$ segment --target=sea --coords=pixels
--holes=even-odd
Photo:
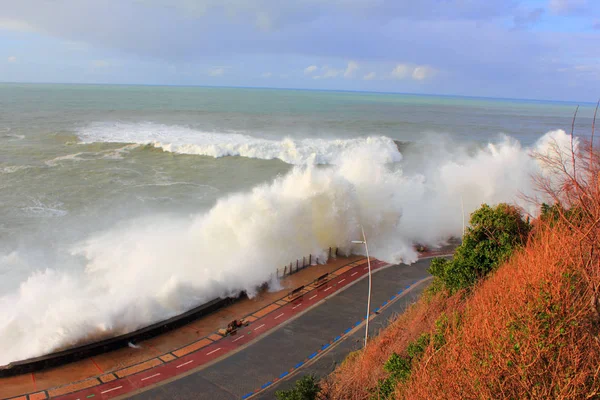
[[[340,247],[346,253],[363,251],[350,245],[364,227],[373,256],[408,267],[416,258],[412,245],[417,242],[435,246],[460,233],[469,213],[483,203],[516,202],[527,212],[535,213],[535,206],[522,200],[536,193],[531,177],[545,171],[535,155],[569,146],[572,121],[576,144],[590,135],[595,104],[587,103],[424,95],[280,89],[57,84],[0,84],[0,365],[130,331],[177,314],[213,298],[245,291],[252,295],[265,281],[277,288],[274,269],[308,254],[325,256],[328,246]]]

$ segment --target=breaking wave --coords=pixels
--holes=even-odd
[[[221,198],[212,209],[195,215],[178,217],[155,215],[123,223],[105,232],[99,232],[69,247],[69,268],[34,263],[13,252],[10,257],[0,257],[0,272],[28,264],[33,273],[12,291],[0,298],[0,364],[44,354],[79,343],[131,331],[180,313],[213,298],[245,291],[252,295],[260,285],[269,280],[275,268],[310,253],[324,259],[330,245],[349,251],[350,241],[359,237],[360,225],[364,226],[372,255],[385,261],[411,263],[418,258],[412,246],[414,242],[435,246],[462,232],[461,202],[467,215],[484,203],[519,202],[519,194],[532,195],[531,173],[545,173],[530,151],[547,152],[553,142],[568,148],[569,138],[562,130],[549,133],[532,148],[526,148],[513,139],[505,138],[473,153],[456,148],[449,150],[441,149],[408,170],[401,164],[389,164],[376,146],[345,147],[335,166],[320,168],[310,165],[296,166],[286,175],[248,191]],[[334,157],[322,151],[318,157]],[[532,211],[532,205],[521,204]]]
[[[380,136],[350,139],[322,139],[314,138],[273,140],[255,137],[239,133],[225,133],[205,132],[181,126],[173,126],[149,123],[95,123],[81,129],[78,133],[81,140],[85,143],[101,142],[114,143],[131,143],[154,146],[168,152],[216,157],[237,156],[269,160],[278,159],[289,164],[297,165],[314,164],[336,164],[348,152],[366,145],[376,150],[385,162],[400,162],[401,156],[396,144],[392,139]]]

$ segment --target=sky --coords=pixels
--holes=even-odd
[[[17,0],[0,0],[0,82],[108,83],[127,84],[229,86],[375,91],[581,101],[596,101],[600,96],[600,0]]]

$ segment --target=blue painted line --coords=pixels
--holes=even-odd
[[[253,395],[254,393],[255,392],[251,392],[247,394],[242,397],[242,399],[245,399]]]
[[[294,369],[296,369],[300,367],[304,364],[304,362],[300,362],[294,366]]]
[[[341,339],[341,336],[338,336],[334,338],[334,342],[337,341]]]
[[[380,306],[383,307],[386,305],[387,305],[388,302],[386,301]]]
[[[377,308],[372,312],[377,313],[379,310],[379,308]]]
[[[264,389],[272,384],[272,382],[268,382],[266,383],[260,387],[262,388],[260,389]]]
[[[289,373],[290,372],[286,372],[282,373],[279,377],[279,379],[281,379],[288,375]]]
[[[401,290],[396,294],[401,295],[403,291],[403,290]]]
[[[362,319],[361,321],[356,322],[354,326],[356,327],[357,326],[361,324],[362,323]]]
[[[352,329],[353,328],[349,328],[345,330],[344,333],[345,334],[349,333]]]
[[[329,347],[330,345],[331,344],[326,344],[324,345],[323,345],[321,349],[322,351]]]
[[[310,355],[308,357],[309,360],[315,357],[315,356],[319,353],[315,352]]]
[[[410,288],[411,285],[408,285],[404,288],[406,289]]]

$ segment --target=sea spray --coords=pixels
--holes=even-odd
[[[534,195],[530,174],[545,172],[531,155],[532,150],[545,153],[553,142],[565,149],[569,137],[562,131],[549,132],[533,149],[523,148],[517,141],[507,138],[471,154],[460,149],[454,154],[432,157],[419,173],[406,174],[400,164],[389,164],[378,145],[369,142],[343,149],[331,159],[332,165],[322,167],[311,164],[296,166],[286,175],[246,192],[222,198],[208,212],[185,217],[155,216],[123,222],[108,231],[98,233],[70,247],[71,259],[81,267],[62,271],[48,265],[31,274],[17,289],[0,299],[0,364],[40,355],[81,343],[128,332],[180,313],[215,297],[235,294],[245,289],[252,296],[259,286],[270,279],[276,268],[309,254],[325,259],[327,247],[336,246],[347,252],[351,240],[359,237],[360,225],[364,227],[373,256],[389,262],[413,263],[418,256],[411,246],[415,241],[433,246],[462,231],[461,201],[467,215],[482,203],[517,202],[533,213],[535,208],[521,199],[520,194]],[[18,254],[8,258],[17,263]]]

